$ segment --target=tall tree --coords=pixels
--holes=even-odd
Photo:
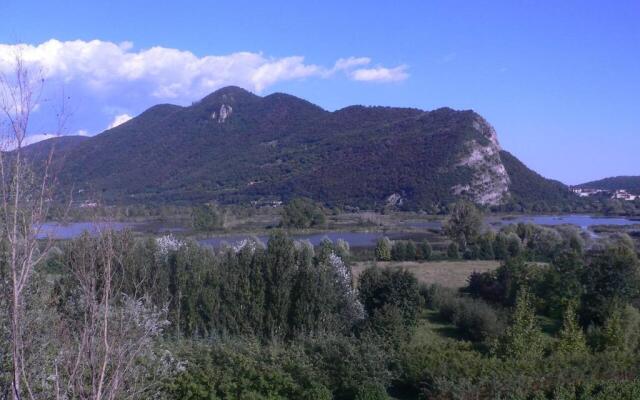
[[[13,75],[0,74],[0,95],[1,135],[4,141],[0,154],[0,212],[1,216],[0,233],[9,246],[3,256],[7,271],[8,282],[3,287],[4,295],[9,302],[10,348],[12,363],[12,399],[20,399],[26,392],[32,397],[27,361],[25,357],[24,336],[25,312],[24,295],[36,266],[44,259],[52,242],[41,244],[38,239],[42,225],[47,219],[52,202],[55,177],[53,165],[54,147],[51,148],[41,165],[33,165],[25,156],[24,151],[30,131],[31,114],[40,105],[43,83],[43,77],[31,74],[20,54],[16,54]],[[57,114],[57,127],[50,129],[53,134],[60,134],[64,126],[66,114],[63,107]]]
[[[542,338],[542,334],[537,323],[534,308],[531,300],[531,296],[526,288],[522,288],[519,293],[517,298],[515,307],[511,318],[511,322],[500,341],[498,347],[498,354],[504,358],[509,359],[535,359],[541,357],[544,349]]]
[[[584,269],[583,282],[585,289],[582,299],[582,315],[583,323],[587,324],[593,322],[602,324],[613,311],[624,306],[639,295],[640,285],[640,274],[638,258],[634,250],[623,244],[616,243],[592,257],[590,265]]]
[[[450,214],[443,224],[444,232],[454,241],[459,245],[461,250],[465,250],[470,243],[474,243],[477,239],[480,233],[482,226],[482,215],[475,205],[467,201],[458,201],[453,207]]]

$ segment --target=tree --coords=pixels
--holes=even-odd
[[[444,231],[452,241],[456,242],[462,250],[466,249],[467,245],[476,241],[480,233],[482,226],[482,216],[478,209],[471,203],[467,201],[458,201],[453,207],[450,214],[444,223],[443,227]]]
[[[495,234],[491,231],[490,231],[480,237],[479,241],[478,250],[478,258],[485,260],[491,260],[495,259],[494,247],[493,245],[495,241]]]
[[[270,237],[266,253],[265,280],[265,321],[266,335],[270,338],[283,337],[287,332],[287,320],[290,309],[291,292],[293,283],[296,256],[293,242],[285,233],[278,231]]]
[[[56,304],[59,315],[57,322],[51,329],[55,330],[54,342],[57,352],[53,375],[56,398],[76,398],[105,399],[147,397],[152,386],[161,383],[148,380],[152,377],[160,379],[164,371],[161,363],[149,365],[146,361],[157,356],[154,352],[154,340],[161,335],[166,324],[165,315],[166,311],[151,304],[148,297],[123,294],[124,281],[130,278],[125,261],[132,242],[127,235],[107,231],[94,238],[86,234],[70,243],[67,247],[65,256],[66,268],[64,277],[60,283]]]
[[[395,261],[403,261],[405,260],[407,256],[406,251],[406,245],[404,241],[400,241],[398,240],[393,242],[393,244],[391,252],[391,258]]]
[[[517,257],[521,254],[522,250],[522,241],[517,234],[512,232],[513,233],[508,234],[506,238],[508,256],[513,258]]]
[[[640,288],[640,274],[638,264],[638,258],[634,250],[625,245],[615,243],[593,256],[589,266],[585,268],[582,278],[585,290],[582,299],[582,321],[587,326],[591,321],[601,325],[614,310],[625,306],[634,298],[638,296]]]
[[[520,359],[533,360],[541,357],[544,349],[543,344],[542,335],[537,323],[534,308],[531,301],[531,297],[527,289],[523,288],[519,292],[509,326],[505,332],[498,345],[498,354],[505,359]]]
[[[447,256],[449,259],[456,260],[460,258],[459,247],[457,243],[455,242],[451,242],[447,249]]]
[[[297,228],[302,229],[325,224],[325,214],[321,206],[309,199],[305,198],[294,198],[283,208],[282,215],[282,226],[290,228]]]
[[[496,236],[493,246],[494,255],[497,260],[505,260],[509,256],[508,243],[507,235],[503,232],[499,232]]]
[[[584,270],[584,262],[582,257],[572,249],[564,252],[555,258],[553,262],[545,272],[544,281],[542,285],[542,292],[541,296],[545,299],[545,303],[547,312],[551,317],[560,318],[569,305],[579,304],[583,291],[583,284],[581,280]]]
[[[564,354],[584,354],[587,350],[587,345],[584,333],[580,325],[579,325],[574,304],[568,304],[563,317],[563,323],[562,328],[559,334],[558,341],[556,348],[557,351]]]
[[[214,204],[204,204],[193,208],[192,213],[192,225],[197,230],[207,231],[221,229],[224,224],[224,215]]]
[[[0,210],[2,222],[0,226],[0,235],[7,245],[2,261],[7,270],[7,280],[1,289],[8,302],[10,349],[12,364],[12,380],[11,397],[18,400],[26,393],[31,393],[28,361],[25,356],[24,338],[29,333],[25,331],[25,292],[29,286],[36,265],[43,261],[52,242],[50,240],[41,245],[38,240],[42,225],[47,219],[53,198],[55,185],[54,144],[50,148],[42,162],[35,165],[25,156],[24,151],[30,131],[31,113],[40,105],[44,79],[31,74],[20,54],[16,54],[13,75],[0,75],[0,108],[2,136],[6,141],[0,155]],[[61,109],[57,114],[57,129],[51,129],[53,134],[59,135],[64,128],[66,114],[63,103]]]
[[[410,240],[406,242],[405,251],[405,260],[409,261],[413,261],[417,259],[417,248],[415,244],[412,240]]]
[[[360,300],[364,307],[366,312],[369,317],[373,316],[375,312],[387,306],[391,306],[398,307],[406,324],[411,326],[415,323],[421,302],[421,298],[417,279],[410,272],[400,269],[381,269],[377,267],[370,267],[364,271],[360,276],[358,290]]]
[[[378,240],[376,244],[375,250],[375,254],[376,260],[381,261],[391,261],[391,253],[392,245],[390,240],[386,237],[385,237]]]
[[[418,250],[419,254],[419,258],[423,260],[428,260],[431,258],[432,254],[432,247],[428,240],[426,239],[421,242]]]

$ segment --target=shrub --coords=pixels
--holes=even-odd
[[[221,229],[224,224],[224,218],[223,214],[215,205],[209,204],[194,207],[192,211],[192,224],[194,229],[203,231]]]
[[[428,260],[431,258],[433,251],[431,244],[425,238],[420,244],[418,248],[418,257],[423,260]]]
[[[460,259],[459,247],[457,243],[453,242],[448,246],[447,251],[447,257],[450,259],[455,260]]]
[[[309,199],[303,198],[294,198],[283,208],[282,217],[282,226],[290,228],[307,228],[324,224],[325,220],[325,214],[321,206]]]
[[[504,331],[504,324],[499,317],[497,312],[489,305],[483,301],[466,297],[461,297],[455,293],[455,291],[434,285],[428,292],[428,306],[438,311],[440,317],[452,323],[468,338],[475,341],[482,341],[497,337]]]
[[[389,399],[387,394],[385,388],[378,384],[365,384],[358,389],[354,400],[385,400]]]
[[[392,245],[390,240],[386,237],[378,240],[375,250],[375,254],[376,260],[381,261],[390,261],[392,256],[391,253]]]
[[[421,304],[421,297],[418,282],[414,275],[407,271],[399,269],[381,269],[377,267],[370,267],[361,274],[358,287],[359,297],[368,315],[372,316],[374,312],[388,305],[396,306],[400,310],[407,325],[414,325],[417,318],[418,311]]]

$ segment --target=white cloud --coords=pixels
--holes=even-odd
[[[90,136],[89,132],[88,131],[84,129],[81,129],[76,132],[77,137],[78,136]]]
[[[115,116],[113,120],[106,129],[111,129],[116,127],[132,119],[133,117],[127,114],[122,114]]]
[[[26,136],[23,142],[23,146],[25,146],[38,142],[56,137],[60,136],[59,135],[53,134],[32,134]]]
[[[333,70],[335,71],[346,70],[350,69],[354,67],[366,65],[370,64],[371,59],[367,57],[350,57],[348,58],[341,58],[337,60],[334,66]]]
[[[125,89],[138,96],[182,102],[192,101],[226,85],[237,85],[259,92],[279,82],[315,77],[328,78],[339,72],[345,73],[348,78],[360,81],[392,82],[408,78],[405,65],[392,68],[381,67],[353,69],[371,64],[371,59],[364,57],[339,58],[332,67],[306,63],[303,56],[269,57],[260,53],[240,52],[223,55],[207,55],[200,57],[188,51],[163,47],[135,50],[131,42],[114,43],[107,41],[61,41],[53,39],[38,45],[0,45],[0,71],[7,72],[13,63],[16,52],[20,53],[27,64],[40,69],[45,77],[59,79],[67,85],[80,85],[95,94],[108,97]]]
[[[392,82],[402,81],[408,78],[407,67],[405,64],[394,68],[379,67],[369,68],[363,68],[357,69],[351,72],[351,77],[358,81]]]

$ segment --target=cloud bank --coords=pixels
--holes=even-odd
[[[69,99],[72,112],[72,122],[66,132],[84,135],[95,134],[119,125],[150,106],[163,102],[183,105],[187,105],[224,86],[235,85],[260,93],[279,83],[307,79],[330,79],[341,78],[359,82],[376,83],[398,82],[409,78],[406,65],[382,66],[367,57],[351,57],[339,58],[329,65],[309,64],[302,55],[275,57],[253,52],[238,52],[222,55],[196,55],[190,51],[160,46],[137,50],[131,42],[116,43],[98,40],[61,41],[52,39],[40,44],[0,44],[0,73],[11,76],[18,54],[29,70],[45,79],[47,92],[43,97],[55,102],[61,85]],[[46,133],[48,124],[42,123],[30,134],[29,143],[52,137]],[[44,116],[44,112],[39,110],[38,115]]]
[[[38,68],[46,78],[57,78],[66,83],[80,83],[96,93],[107,93],[125,85],[138,84],[148,91],[149,95],[159,100],[186,99],[193,100],[225,85],[238,85],[259,93],[276,83],[307,78],[328,78],[342,72],[347,78],[359,81],[384,82],[402,81],[408,77],[405,65],[390,68],[379,66],[368,68],[372,61],[366,57],[352,57],[339,59],[330,67],[307,63],[303,56],[270,57],[260,53],[240,52],[224,55],[207,55],[199,57],[188,51],[163,47],[155,47],[135,51],[131,42],[116,43],[98,40],[86,41],[61,41],[53,39],[38,45],[19,44],[15,45],[0,44],[0,70],[6,71],[12,64],[17,52],[31,66]]]

